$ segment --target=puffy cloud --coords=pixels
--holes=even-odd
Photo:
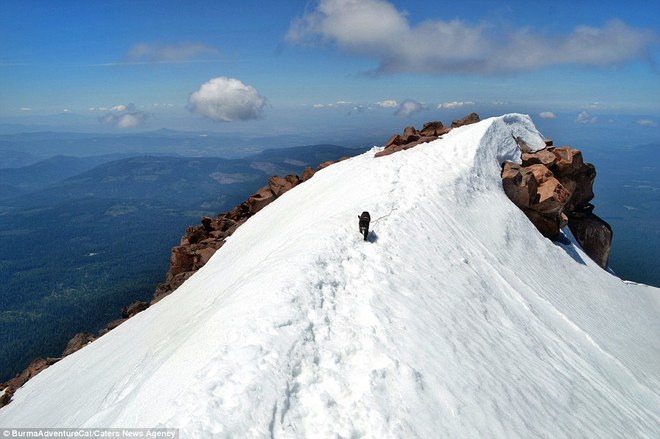
[[[657,127],[658,126],[656,122],[650,119],[640,119],[636,121],[637,124],[641,126],[653,127]]]
[[[468,105],[474,105],[475,103],[471,101],[455,101],[451,102],[447,102],[440,104],[438,104],[437,108],[439,109],[443,108],[447,109],[456,108],[462,107]]]
[[[379,101],[375,103],[375,106],[382,108],[395,108],[399,106],[399,103],[395,100],[385,100],[383,101]]]
[[[189,62],[203,58],[209,58],[216,59],[220,57],[220,51],[216,48],[212,46],[200,43],[186,43],[169,45],[165,45],[154,43],[143,43],[134,44],[126,53],[124,61],[127,63],[180,63]]]
[[[426,110],[426,106],[422,103],[409,99],[407,99],[400,104],[394,115],[400,115],[409,116],[413,114],[421,111]]]
[[[549,111],[544,111],[539,113],[539,117],[543,119],[552,119],[556,118],[556,116],[553,112]]]
[[[122,129],[133,128],[143,125],[150,115],[142,111],[138,110],[134,104],[123,105],[123,104],[114,106],[109,109],[105,109],[104,107],[99,108],[99,111],[107,111],[107,113],[100,117],[99,121],[107,125]]]
[[[583,111],[578,114],[575,121],[578,123],[585,124],[593,124],[597,122],[599,118],[590,115],[587,111]]]
[[[216,121],[231,122],[241,120],[247,120],[259,118],[267,102],[265,97],[261,96],[253,86],[243,84],[240,80],[226,77],[216,77],[201,85],[201,87],[190,95],[188,102],[188,108],[191,112],[198,113],[208,118]]]
[[[377,60],[377,73],[419,72],[433,74],[474,73],[485,74],[537,69],[548,66],[568,64],[601,66],[621,63],[646,58],[648,46],[658,41],[658,35],[653,31],[634,28],[618,20],[609,21],[601,27],[576,26],[571,33],[559,36],[552,36],[536,33],[530,27],[506,32],[502,26],[492,26],[487,23],[469,24],[460,20],[427,20],[412,26],[405,15],[387,0],[320,0],[315,8],[310,9],[301,17],[293,20],[285,38],[292,44],[333,43],[340,51],[366,56]]]

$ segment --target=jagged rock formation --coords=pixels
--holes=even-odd
[[[502,180],[505,193],[526,215],[545,237],[554,240],[559,237],[561,228],[567,225],[585,252],[603,268],[607,267],[612,237],[611,227],[592,212],[594,207],[590,202],[594,198],[593,185],[596,174],[594,166],[584,162],[580,151],[566,146],[556,148],[552,146],[552,141],[547,140],[546,148],[532,153],[519,143],[522,153],[522,163],[504,162],[502,172]]]
[[[474,123],[479,122],[480,118],[476,113],[473,113],[461,119],[453,121],[451,127],[445,127],[441,121],[435,121],[426,123],[419,131],[412,126],[406,127],[402,135],[396,134],[392,135],[384,145],[384,149],[374,155],[377,157],[385,156],[403,150],[409,149],[419,144],[432,141],[449,132],[454,128]]]

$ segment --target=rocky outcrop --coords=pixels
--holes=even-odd
[[[2,407],[10,402],[15,391],[29,380],[51,365],[62,359],[60,358],[38,358],[33,360],[27,368],[19,374],[5,383],[1,386],[0,407]]]
[[[412,126],[409,126],[404,129],[403,134],[395,134],[390,137],[385,144],[383,150],[375,154],[376,157],[386,156],[396,152],[409,149],[422,143],[426,143],[432,141],[449,132],[454,128],[473,123],[479,122],[480,118],[476,113],[472,113],[459,120],[453,120],[451,127],[444,126],[442,122],[438,121],[428,122],[419,131]]]
[[[470,114],[466,116],[461,119],[455,120],[452,123],[451,127],[454,128],[470,124],[476,123],[480,121],[480,118],[478,114],[474,113],[470,113]]]
[[[550,140],[546,141],[546,148],[532,153],[516,140],[522,151],[522,163],[504,162],[502,170],[502,182],[505,193],[526,215],[545,237],[555,240],[560,236],[561,228],[567,225],[578,242],[589,256],[603,268],[607,267],[612,238],[612,229],[606,222],[595,215],[590,201],[594,198],[593,185],[596,174],[594,166],[584,162],[580,151],[566,146],[555,148]]]
[[[82,348],[96,339],[96,336],[88,332],[83,332],[75,335],[68,343],[65,349],[62,354],[62,358],[74,353]]]

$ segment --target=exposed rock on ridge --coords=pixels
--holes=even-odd
[[[504,162],[502,170],[502,180],[505,193],[526,215],[545,237],[554,240],[559,237],[561,228],[567,225],[578,242],[588,255],[603,268],[607,268],[612,238],[612,229],[605,221],[593,214],[594,206],[589,202],[594,198],[593,185],[596,174],[594,166],[584,162],[580,151],[566,146],[556,148],[552,146],[552,141],[548,140],[545,148],[535,152],[525,151],[524,145],[520,145],[522,153],[522,163]]]
[[[375,154],[376,157],[382,157],[403,150],[409,149],[419,144],[432,141],[449,132],[454,128],[478,122],[481,120],[476,113],[472,113],[459,120],[453,120],[451,127],[444,126],[442,122],[438,121],[428,122],[423,125],[422,129],[418,131],[412,126],[406,127],[402,135],[396,134],[392,135],[385,144],[383,150]]]

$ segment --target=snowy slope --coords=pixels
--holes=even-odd
[[[600,268],[572,243],[560,245],[544,239],[502,192],[499,162],[519,155],[511,133],[540,149],[542,139],[527,116],[508,115],[456,129],[439,140],[382,158],[373,158],[373,151],[326,168],[304,184],[285,194],[243,225],[209,263],[173,294],[92,344],[41,373],[16,393],[12,403],[0,411],[0,426],[178,427],[185,438],[234,437],[577,438],[660,437],[660,290],[624,282]],[[370,242],[363,242],[357,230],[357,215],[364,210],[371,211],[373,230]]]

